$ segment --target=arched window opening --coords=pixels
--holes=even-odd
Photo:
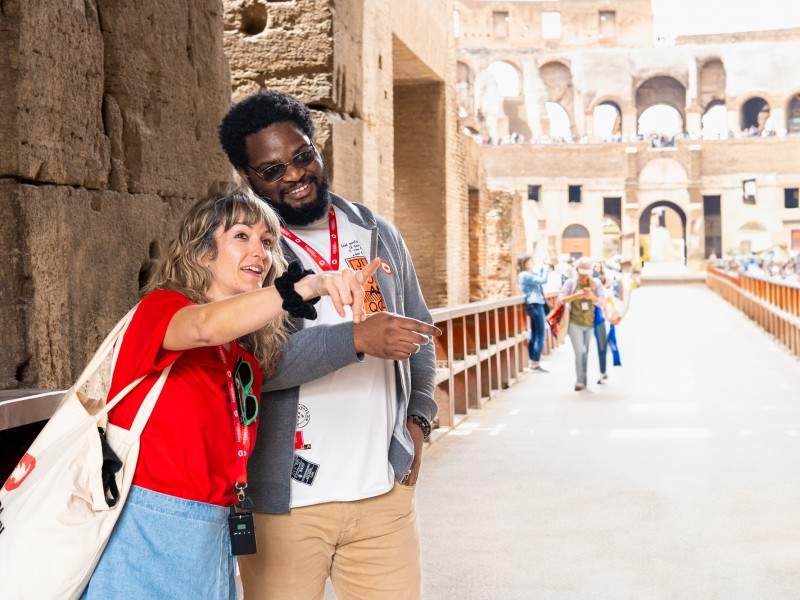
[[[677,205],[669,201],[658,201],[645,208],[641,214],[639,222],[640,255],[644,263],[681,263],[686,264],[686,236],[687,220],[685,212]]]
[[[790,101],[787,113],[787,129],[789,133],[800,133],[800,93],[794,96]]]
[[[713,101],[707,108],[702,118],[702,137],[705,139],[721,139],[727,137],[727,111],[724,103],[720,101]]]
[[[560,104],[552,102],[545,102],[545,108],[549,124],[548,134],[553,141],[571,141],[572,137],[571,132],[571,127],[569,117],[566,111]]]
[[[669,147],[674,146],[675,138],[683,132],[683,118],[680,112],[672,106],[665,104],[656,104],[643,111],[639,117],[638,124],[638,134],[649,141],[653,147]]]
[[[770,116],[770,107],[766,100],[760,97],[753,97],[744,103],[741,110],[741,128],[743,132],[748,135],[760,135],[767,127]]]
[[[758,222],[749,222],[740,227],[737,233],[736,242],[737,248],[735,249],[744,254],[757,253],[767,250],[772,247],[772,239],[766,227],[762,224]]]
[[[498,61],[489,64],[488,71],[495,80],[499,94],[503,97],[515,97],[520,96],[521,92],[520,78],[518,70],[512,65],[506,62]]]
[[[603,102],[595,107],[593,113],[593,133],[596,138],[606,141],[621,141],[622,125],[621,110],[614,102]]]
[[[562,252],[576,258],[582,256],[586,256],[590,255],[590,235],[588,229],[582,225],[578,224],[571,224],[565,228],[562,234]]]

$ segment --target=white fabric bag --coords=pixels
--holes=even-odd
[[[130,431],[106,423],[106,414],[145,378],[140,378],[130,383],[98,411],[87,410],[79,395],[79,390],[91,390],[94,398],[105,398],[124,334],[135,312],[135,306],[114,328],[102,344],[81,375],[0,491],[0,596],[5,600],[24,600],[77,599],[82,594],[105,547],[130,490],[139,452],[139,439],[171,369],[164,369],[142,403]],[[123,464],[115,475],[120,498],[113,508],[108,507],[102,479],[103,454],[98,426],[106,425],[106,439]]]

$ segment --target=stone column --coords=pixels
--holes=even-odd
[[[771,113],[770,117],[775,128],[776,133],[781,136],[786,135],[787,131],[786,124],[786,112],[783,106],[776,105],[771,108]]]
[[[693,104],[685,108],[686,116],[686,132],[690,138],[696,139],[701,137],[702,127],[702,113],[700,107],[695,104]]]
[[[687,188],[689,195],[689,199],[690,203],[702,203],[701,188],[700,190],[702,172],[701,174],[702,146],[699,144],[694,144],[689,147],[690,159],[689,180]]]
[[[632,141],[636,139],[637,129],[638,126],[637,121],[637,115],[635,106],[628,108],[621,108],[622,112],[622,131],[623,139],[627,141]]]
[[[731,109],[727,111],[728,119],[727,117],[727,123],[728,131],[734,133],[734,135],[741,131],[741,125],[739,111],[735,109]]]

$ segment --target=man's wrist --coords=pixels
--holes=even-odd
[[[364,350],[362,346],[361,329],[360,323],[353,323],[352,330],[352,335],[354,348],[357,354],[364,354]]]
[[[409,415],[407,420],[415,424],[419,427],[423,434],[423,441],[429,441],[432,428],[430,423],[424,416],[413,414]]]

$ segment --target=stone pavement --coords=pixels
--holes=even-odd
[[[426,456],[417,496],[422,538],[426,600],[540,599],[627,600],[800,599],[800,365],[755,325],[701,285],[644,287],[636,291],[630,312],[619,331],[623,368],[612,368],[607,386],[590,385],[589,392],[573,393],[572,350],[568,343],[551,358],[549,375],[529,374],[431,447]],[[590,362],[590,374],[597,375],[596,352]]]

